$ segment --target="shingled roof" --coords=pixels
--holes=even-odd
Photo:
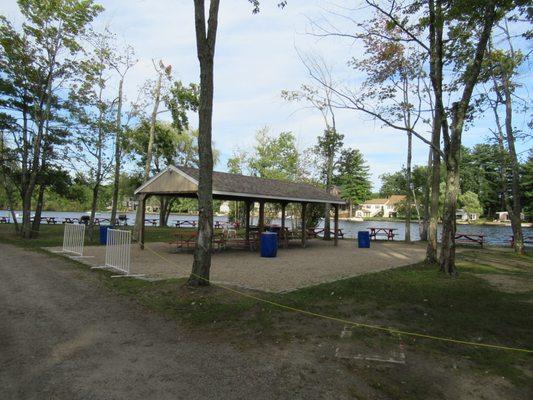
[[[218,198],[241,198],[290,201],[295,202],[300,202],[344,204],[343,200],[313,185],[302,183],[297,183],[251,176],[213,171],[213,195]],[[195,168],[179,166],[171,166],[152,178],[136,190],[135,194],[167,194],[196,193],[200,170]],[[168,179],[169,174],[177,173],[181,179]],[[164,182],[164,189],[160,186]],[[157,180],[161,181],[159,186]]]

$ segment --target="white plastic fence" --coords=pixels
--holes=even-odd
[[[65,224],[64,227],[63,252],[68,253],[73,253],[79,256],[83,256],[84,244],[85,232],[86,224]]]
[[[107,232],[106,253],[105,258],[105,267],[114,269],[124,273],[130,276],[131,250],[131,231],[112,229],[108,229]]]

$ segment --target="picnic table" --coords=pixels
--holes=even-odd
[[[62,223],[64,224],[68,223],[69,224],[74,224],[75,222],[79,222],[79,220],[80,219],[76,218],[65,217]]]
[[[56,224],[58,222],[56,218],[57,217],[43,217],[43,218],[46,222],[48,224]]]
[[[145,218],[145,223],[147,222],[153,226],[157,226],[157,224],[159,220],[158,218],[147,218],[146,220]]]
[[[182,231],[174,234],[176,240],[169,243],[176,246],[176,250],[193,248],[196,246],[197,236],[197,231],[190,230],[192,231]],[[217,235],[213,235],[213,249],[220,250],[225,248],[225,244],[226,240],[223,234],[219,234]]]
[[[119,215],[116,221],[116,225],[120,227],[121,221],[125,227],[126,226],[129,224],[127,222],[129,218],[124,214],[120,215]]]
[[[110,222],[110,218],[101,218],[95,217],[94,220],[94,225],[100,225],[105,222],[111,223]]]
[[[325,228],[307,228],[307,236],[310,238],[317,238],[321,235],[323,237],[325,232]],[[337,232],[337,236],[341,238],[344,238],[344,233],[342,229],[338,227]],[[335,230],[334,228],[330,228],[330,233],[331,235],[335,235]]]
[[[523,239],[523,243],[525,244],[529,244],[533,243],[533,236],[527,236],[529,237],[524,236]],[[511,235],[510,238],[509,242],[511,247],[514,247],[514,235]]]
[[[10,218],[5,216],[0,216],[0,223],[6,224],[10,222]]]
[[[483,248],[485,234],[474,234],[460,233],[456,233],[455,238],[455,239],[457,243],[468,244],[479,244],[481,248],[482,246]]]
[[[377,236],[386,236],[388,241],[389,240],[394,240],[396,228],[380,227],[370,227],[366,228],[370,231],[370,239],[377,240]]]
[[[180,221],[179,220],[175,222],[175,226],[178,227],[185,227],[187,226],[192,227],[196,227],[197,225],[197,221],[193,220],[190,220]]]

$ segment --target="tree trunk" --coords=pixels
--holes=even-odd
[[[411,240],[411,207],[412,203],[411,188],[411,172],[412,150],[412,133],[409,131],[407,135],[408,139],[407,162],[406,169],[407,191],[406,201],[407,205],[406,213],[405,228],[405,241],[410,244]]]
[[[120,177],[121,163],[121,150],[122,132],[121,119],[123,96],[123,88],[124,78],[121,78],[119,82],[117,111],[116,124],[115,149],[115,153],[114,156],[115,160],[114,173],[111,216],[110,221],[110,225],[114,225],[117,217]]]
[[[443,217],[442,246],[440,258],[440,271],[451,275],[455,275],[455,243],[456,221],[456,214],[457,198],[460,192],[459,177],[459,168],[458,159],[456,159],[457,152],[447,161],[448,169],[447,167],[445,200]]]
[[[435,107],[432,130],[432,159],[431,182],[431,193],[427,248],[426,251],[426,261],[430,263],[435,263],[438,261],[437,254],[437,233],[439,213],[440,167],[440,143],[443,115],[442,88],[443,48],[443,27],[442,4],[442,0],[429,0],[430,28],[430,77],[435,98]]]
[[[200,65],[200,91],[198,144],[199,160],[198,205],[198,228],[197,241],[194,253],[194,260],[191,274],[188,281],[189,286],[204,286],[209,285],[213,230],[212,178],[213,166],[212,139],[212,124],[214,81],[214,58],[218,18],[219,0],[210,0],[208,25],[206,31],[205,10],[205,0],[194,0],[197,53]]]
[[[525,250],[524,241],[521,223],[521,216],[522,208],[521,204],[520,179],[520,166],[517,157],[515,146],[515,138],[512,123],[512,101],[511,84],[507,76],[503,77],[505,100],[505,108],[506,112],[505,123],[507,145],[509,153],[510,166],[512,178],[511,182],[512,206],[508,201],[507,208],[511,223],[514,239],[514,249],[517,254],[525,254]]]
[[[94,232],[94,221],[96,213],[98,198],[99,193],[100,183],[96,183],[93,188],[92,193],[91,211],[90,215],[89,228],[89,237],[91,241],[93,240]]]
[[[159,224],[160,227],[167,227],[168,225],[168,221],[169,215],[171,211],[171,207],[175,199],[164,196],[160,196]]]
[[[159,72],[158,78],[154,94],[154,106],[152,111],[150,123],[149,140],[147,150],[144,172],[144,181],[147,181],[150,177],[152,161],[152,154],[157,118],[160,101],[160,97],[162,78],[165,70]],[[133,231],[133,237],[139,240],[139,235],[140,229],[144,222],[142,216],[143,211],[141,207],[137,207],[136,214],[135,223]]]
[[[37,238],[39,234],[41,219],[42,214],[42,210],[44,203],[44,199],[45,185],[41,184],[39,187],[38,196],[36,204],[35,211],[34,220],[31,225],[31,231],[30,238]]]
[[[424,214],[423,221],[419,227],[420,241],[428,241],[428,231],[430,208],[430,198],[432,178],[432,149],[430,149],[428,158],[427,171],[426,183],[424,191]]]
[[[496,15],[496,8],[495,1],[488,1],[485,6],[483,18],[483,27],[479,41],[476,46],[475,57],[465,72],[465,80],[463,92],[459,101],[455,102],[452,107],[452,118],[451,135],[448,139],[445,134],[445,157],[447,170],[445,204],[443,222],[442,249],[440,260],[440,270],[451,275],[455,275],[455,239],[456,225],[455,221],[457,200],[460,191],[459,174],[461,142],[464,123],[474,89],[478,79],[485,53]]]
[[[334,156],[333,151],[330,151],[327,157],[326,185],[326,189],[328,193],[331,193],[332,188],[333,170],[333,161]],[[331,203],[326,203],[324,209],[324,235],[323,240],[331,240],[331,227],[330,223]]]

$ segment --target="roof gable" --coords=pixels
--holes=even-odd
[[[284,181],[213,171],[213,194],[222,197],[236,198],[240,197],[256,199],[268,199],[288,201],[345,204],[343,200],[315,186],[309,184]],[[171,166],[161,173],[157,175],[136,190],[135,194],[144,193],[161,193],[174,194],[196,192],[199,175],[199,170],[191,167]]]

